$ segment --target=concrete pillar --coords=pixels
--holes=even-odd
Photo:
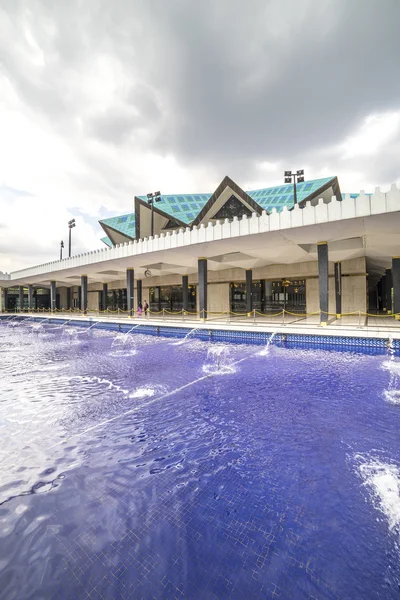
[[[199,305],[200,317],[204,319],[208,318],[207,317],[207,259],[201,257],[198,261],[198,282],[199,294]]]
[[[142,280],[137,280],[137,304],[143,304],[142,291]]]
[[[24,288],[23,286],[19,286],[19,310],[21,311],[23,310],[24,298]]]
[[[265,280],[260,280],[260,301],[261,299],[260,306],[260,312],[264,312],[265,310]]]
[[[341,263],[339,262],[334,263],[335,275],[335,289],[336,311],[336,317],[341,319],[342,309],[342,287],[341,274]]]
[[[87,275],[82,275],[81,278],[81,285],[80,289],[81,291],[80,299],[81,297],[80,304],[80,309],[84,312],[82,313],[87,314],[88,298],[88,279]]]
[[[182,279],[182,290],[183,306],[183,310],[188,312],[189,308],[189,293],[188,276],[183,274]]]
[[[134,310],[134,271],[131,267],[126,270],[127,292],[127,308],[129,316],[133,316]]]
[[[50,284],[50,308],[51,312],[54,312],[56,308],[56,281],[51,281]]]
[[[80,309],[81,309],[82,305],[82,287],[80,286],[78,286],[78,304],[77,308]]]
[[[253,304],[252,283],[252,270],[246,270],[246,312],[247,312],[249,316],[253,309]]]
[[[31,312],[33,308],[33,286],[34,285],[30,284],[28,286],[28,308]]]
[[[400,257],[392,257],[392,273],[393,295],[394,297],[393,310],[396,319],[400,319]]]
[[[382,299],[382,308],[383,312],[386,312],[387,310],[387,301],[386,282],[386,275],[383,275],[381,279]]]
[[[378,298],[377,307],[378,313],[381,309],[382,311],[382,282],[380,279],[377,284],[377,292]]]
[[[67,287],[66,292],[66,308],[68,311],[71,307],[71,300],[72,292],[71,287]]]
[[[328,246],[327,242],[319,242],[317,246],[318,254],[319,291],[320,317],[320,323],[322,326],[326,326],[328,321],[329,301],[329,282],[328,259]]]
[[[388,314],[392,314],[392,273],[391,269],[386,269],[386,305]]]
[[[270,281],[265,280],[265,290],[264,297],[265,295],[264,306],[264,311],[266,311],[271,304],[272,300],[272,282]]]
[[[106,309],[107,311],[107,305],[108,289],[108,285],[107,283],[103,283],[103,286],[101,300],[101,310],[105,311]]]

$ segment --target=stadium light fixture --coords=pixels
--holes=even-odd
[[[284,180],[285,184],[292,183],[293,180],[294,196],[294,204],[297,204],[297,194],[296,183],[300,183],[305,181],[304,176],[304,170],[297,170],[297,172],[288,171],[284,171]]]
[[[161,199],[161,193],[162,192],[158,191],[154,193],[149,193],[147,194],[148,204],[150,204],[151,208],[151,236],[154,237],[154,202],[159,202]]]

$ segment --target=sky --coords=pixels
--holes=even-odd
[[[68,220],[75,217],[77,225],[73,232],[73,254],[102,247],[99,219],[133,211],[133,196],[159,190],[165,193],[212,193],[226,174],[246,190],[281,184],[284,169],[305,169],[306,180],[337,174],[342,192],[372,191],[379,185],[384,192],[395,182],[400,183],[400,151],[399,0],[201,0],[59,0],[0,0],[0,271],[8,272],[58,259],[61,240],[68,241]]]

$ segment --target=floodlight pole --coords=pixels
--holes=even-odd
[[[154,237],[154,200],[152,200],[151,205],[151,237]]]
[[[62,241],[61,240],[60,247],[60,262],[62,259],[64,245],[64,242]]]
[[[161,199],[161,195],[160,191],[158,191],[154,193],[148,193],[147,196],[148,200],[148,204],[150,204],[151,208],[151,237],[154,237],[154,202],[159,202]]]
[[[71,256],[71,234],[72,228],[74,228],[76,226],[75,219],[73,219],[68,222],[69,232],[69,259]]]
[[[296,186],[297,182],[304,182],[304,170],[298,170],[297,172],[287,171],[284,172],[285,183],[291,183],[293,180],[294,198],[294,205],[298,204],[297,203],[297,188]]]

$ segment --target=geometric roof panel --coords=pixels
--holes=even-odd
[[[101,238],[101,241],[105,244],[110,247],[113,247],[113,243],[112,242],[108,236],[104,236],[106,237]]]
[[[279,212],[286,206],[286,207],[290,208],[294,206],[294,199],[293,184],[285,184],[283,185],[246,192],[247,194],[265,210],[270,211],[274,208]],[[299,203],[304,200],[310,195],[324,185],[333,179],[333,177],[328,177],[304,182],[296,184],[297,202]]]
[[[155,202],[154,206],[173,218],[176,218],[188,225],[192,222],[201,211],[210,198],[212,194],[205,194],[179,194],[175,195],[171,194],[165,195],[161,195],[159,202]],[[148,202],[147,196],[138,196],[138,198],[144,202]]]
[[[124,215],[103,219],[99,222],[119,232],[132,238],[135,238],[135,213],[129,213]]]

